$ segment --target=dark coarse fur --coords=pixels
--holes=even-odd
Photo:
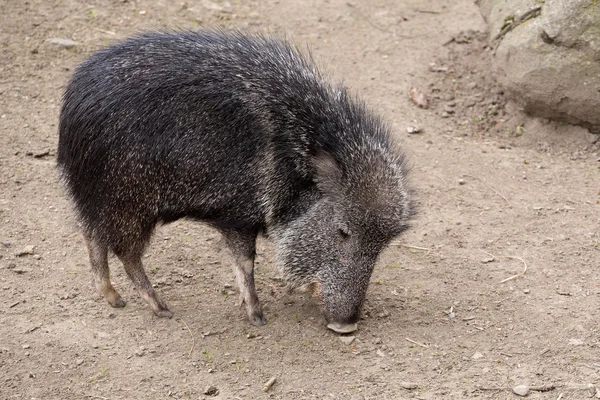
[[[166,305],[154,294],[139,261],[156,225],[187,217],[207,222],[222,231],[233,257],[241,298],[253,323],[264,323],[254,288],[252,269],[255,236],[261,231],[271,235],[278,247],[278,263],[293,288],[311,283],[319,284],[327,319],[344,322],[357,320],[375,259],[385,244],[406,228],[411,211],[404,158],[392,141],[388,127],[342,87],[328,85],[312,62],[285,41],[237,32],[156,32],[143,34],[97,52],[77,68],[65,92],[59,127],[58,163],[83,225],[98,288],[115,307],[125,305],[110,284],[105,260],[108,249],[118,255],[132,279],[158,315],[171,315]]]

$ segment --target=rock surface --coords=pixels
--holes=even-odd
[[[600,132],[600,50],[600,1],[593,0],[475,0],[490,28],[490,42],[495,50],[494,67],[502,86],[525,111],[533,115],[584,126],[594,132]]]

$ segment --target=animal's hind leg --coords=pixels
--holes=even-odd
[[[95,286],[101,295],[105,297],[110,304],[114,307],[122,308],[127,304],[121,297],[111,284],[107,257],[108,253],[108,247],[95,240],[85,232],[84,237],[88,249],[93,277]]]
[[[126,273],[132,281],[142,297],[150,306],[157,316],[171,318],[173,314],[164,301],[162,301],[154,290],[144,270],[141,259],[143,251],[130,250],[125,252],[121,251],[115,251],[116,254],[123,263]]]
[[[233,268],[235,273],[237,286],[239,291],[240,301],[240,305],[244,305],[250,323],[257,326],[265,325],[266,321],[263,315],[255,287],[254,278],[254,265],[256,232],[245,233],[236,231],[223,231],[228,251],[233,260]]]

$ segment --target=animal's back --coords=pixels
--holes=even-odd
[[[189,216],[233,226],[264,224],[265,215],[260,206],[264,201],[261,196],[260,164],[275,145],[292,152],[309,128],[297,123],[297,117],[313,118],[310,108],[323,108],[303,98],[310,92],[316,102],[325,102],[328,89],[322,82],[315,67],[286,42],[257,36],[211,31],[207,32],[152,33],[133,38],[96,53],[77,69],[65,92],[59,128],[58,160],[82,220],[90,226],[102,219],[104,226],[111,226],[108,211],[113,212],[115,203],[121,203],[121,213],[136,214],[148,219],[148,224]],[[306,180],[307,171],[300,165],[293,165],[295,172],[286,175],[292,180]]]

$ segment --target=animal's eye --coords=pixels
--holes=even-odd
[[[350,231],[347,226],[344,225],[340,227],[339,226],[338,231],[340,236],[344,239],[346,239],[350,237]]]

